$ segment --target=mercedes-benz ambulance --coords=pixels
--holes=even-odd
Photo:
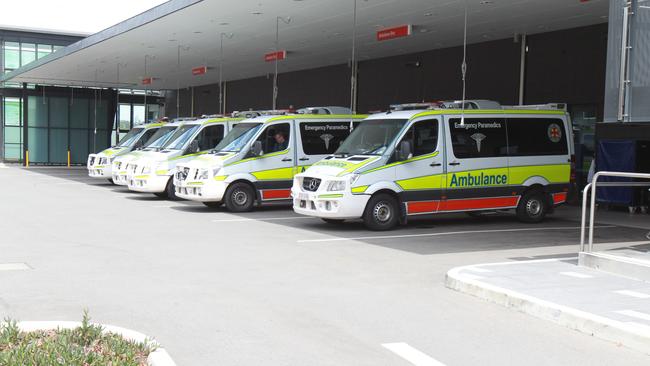
[[[112,163],[117,157],[128,153],[143,146],[157,131],[165,123],[151,123],[135,127],[128,132],[119,142],[117,145],[104,150],[96,154],[89,154],[87,162],[88,175],[93,178],[103,178],[113,182],[112,175]]]
[[[337,150],[342,141],[349,135],[352,125],[367,117],[363,115],[352,115],[350,110],[342,107],[319,107],[303,109],[294,114],[268,115],[245,120],[235,126],[211,153],[180,164],[174,179],[177,197],[201,202],[210,207],[216,207],[224,203],[228,210],[236,212],[251,211],[256,203],[283,201],[291,205],[290,189],[294,175]]]
[[[463,110],[451,109],[413,110],[390,112],[373,115],[359,125],[334,153],[295,177],[292,189],[293,206],[296,213],[318,217],[330,223],[339,223],[344,220],[361,218],[367,227],[374,230],[388,230],[410,217],[451,212],[471,212],[491,210],[514,210],[523,222],[539,222],[557,205],[565,202],[572,178],[573,139],[570,119],[563,105],[542,105]]]
[[[206,154],[215,147],[241,118],[229,117],[221,117],[217,118],[206,118],[182,122],[160,151],[150,151],[145,153],[136,160],[132,161],[128,164],[127,175],[128,188],[134,191],[154,194],[160,197],[175,199],[175,195],[172,176],[177,164],[185,162],[196,156]]]
[[[141,149],[137,149],[123,155],[119,156],[113,161],[111,170],[113,182],[117,185],[124,186],[128,185],[127,177],[128,165],[131,162],[145,155],[149,152],[156,152],[161,150],[174,133],[181,125],[182,121],[197,120],[194,118],[178,118],[158,129],[148,141],[144,145]]]

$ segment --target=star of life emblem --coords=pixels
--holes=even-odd
[[[550,125],[549,125],[547,133],[548,133],[548,137],[550,141],[556,143],[560,141],[562,137],[562,131],[559,125],[554,123]]]
[[[482,142],[487,136],[481,133],[476,133],[470,136],[476,143],[477,149],[477,150],[480,154],[481,150],[481,144]]]
[[[324,134],[319,137],[324,141],[326,149],[327,150],[329,150],[330,141],[334,138],[334,136],[330,134]]]

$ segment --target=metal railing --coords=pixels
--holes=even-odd
[[[590,183],[585,187],[583,193],[581,227],[580,250],[582,253],[585,248],[586,215],[587,207],[587,202],[591,191],[590,207],[589,230],[589,235],[587,248],[587,252],[593,252],[593,242],[595,215],[595,207],[597,191],[597,187],[609,187],[613,186],[618,187],[645,187],[650,186],[650,183],[636,182],[606,182],[598,183],[598,179],[603,176],[613,177],[632,178],[646,179],[650,180],[650,174],[640,173],[616,172],[603,171],[595,173],[591,183]]]

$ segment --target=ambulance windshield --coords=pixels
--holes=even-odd
[[[177,128],[177,126],[164,126],[157,131],[147,141],[144,146],[144,150],[151,151],[155,151],[161,148],[169,139],[173,134],[173,133]]]
[[[336,156],[345,157],[353,155],[382,155],[394,140],[406,123],[407,119],[387,119],[385,120],[366,120],[359,124],[345,141],[340,146],[334,154]]]
[[[240,152],[257,132],[263,124],[259,123],[239,123],[232,128],[232,129],[215,148],[214,151],[235,152]]]
[[[134,128],[128,132],[120,141],[117,145],[119,147],[129,147],[133,145],[139,138],[140,137],[140,133],[145,129],[143,128]]]

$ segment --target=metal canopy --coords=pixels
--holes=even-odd
[[[89,37],[4,76],[3,81],[82,86],[137,88],[145,77],[153,77],[151,89],[173,89],[215,83],[219,80],[218,68],[221,33],[232,33],[234,37],[224,40],[224,81],[273,74],[273,62],[265,62],[264,55],[275,50],[275,30],[277,17],[292,17],[289,24],[281,23],[279,29],[279,47],[288,51],[287,59],[280,62],[280,73],[350,62],[354,0],[259,0],[255,1],[207,0],[172,0]],[[464,2],[455,0],[357,0],[357,56],[360,61],[439,48],[462,45]],[[533,34],[607,22],[608,0],[594,0],[583,2],[576,0],[498,0],[488,1],[468,0],[469,8],[468,43],[475,43],[512,37],[516,34]],[[410,37],[380,42],[376,40],[376,30],[404,24],[413,24],[413,33]],[[193,76],[191,68],[208,65],[207,74]]]

